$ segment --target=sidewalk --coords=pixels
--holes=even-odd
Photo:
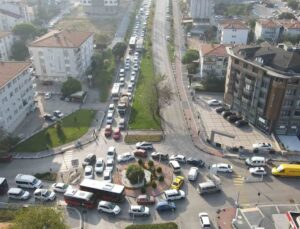
[[[226,209],[219,210],[217,213],[216,222],[217,220],[217,225],[219,229],[233,229],[232,225],[232,221],[236,214],[236,209],[234,208],[224,208]]]

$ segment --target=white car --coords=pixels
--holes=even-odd
[[[112,102],[110,105],[109,103],[108,111],[113,113],[113,112],[115,108],[115,106]]]
[[[10,188],[7,193],[7,194],[10,199],[25,200],[26,200],[30,198],[30,194],[29,192],[24,190],[20,188]]]
[[[53,112],[53,115],[58,118],[62,118],[64,115],[61,111],[57,110]]]
[[[218,106],[222,104],[222,102],[218,100],[214,99],[207,101],[207,104],[210,106]]]
[[[107,159],[106,164],[106,170],[111,170],[111,172],[114,168],[114,159]]]
[[[145,141],[143,142],[137,142],[136,145],[137,150],[138,149],[142,149],[149,150],[153,149],[153,144]]]
[[[219,172],[232,173],[233,171],[233,167],[231,165],[223,163],[219,163],[217,164],[213,164],[211,167],[211,169],[217,171],[215,172]]]
[[[273,150],[272,145],[269,143],[256,143],[252,145],[253,149],[254,154],[255,153],[262,152],[269,152]]]
[[[125,75],[125,71],[122,67],[119,72],[119,76],[122,77],[126,76]]]
[[[206,229],[210,229],[211,227],[211,226],[208,214],[204,212],[200,213],[199,212],[199,217],[201,228]]]
[[[34,192],[34,198],[38,200],[45,201],[52,201],[56,198],[56,194],[53,191],[45,189],[36,189]]]
[[[124,86],[125,82],[125,78],[123,77],[122,76],[119,80],[120,86]]]
[[[112,124],[113,122],[113,113],[109,112],[107,114],[106,120],[106,124]]]
[[[139,205],[131,205],[129,210],[129,214],[132,216],[148,216],[150,215],[150,211],[148,207],[143,206]]]
[[[62,183],[54,183],[52,186],[52,188],[55,192],[64,193],[70,186],[68,184]]]
[[[89,165],[87,165],[84,170],[84,177],[87,179],[93,179],[94,178],[94,174],[93,167]]]
[[[104,170],[103,175],[103,181],[110,183],[112,183],[112,172],[111,174],[112,170]]]
[[[265,169],[263,168],[265,167],[252,167],[254,168],[249,168],[249,170],[250,174],[255,175],[266,175],[267,173]]]
[[[95,165],[95,172],[98,174],[103,172],[104,170],[104,166],[105,166],[103,158],[98,158]]]
[[[126,63],[125,66],[125,70],[130,70],[130,63]]]
[[[111,202],[105,201],[100,201],[97,208],[98,211],[107,213],[115,215],[118,215],[119,214],[121,210],[119,206]]]
[[[125,152],[127,153],[122,154],[117,157],[117,159],[119,163],[131,161],[136,159],[135,158],[134,155],[129,152]]]
[[[171,162],[171,160],[175,160],[179,162],[180,163],[186,163],[186,159],[184,155],[180,155],[179,154],[175,155],[171,155],[169,159]]]
[[[116,154],[116,147],[112,146],[111,145],[108,149],[106,157],[108,161],[108,159],[114,159]]]
[[[130,82],[133,83],[135,82],[136,76],[135,75],[131,75]]]
[[[133,70],[137,72],[139,69],[138,63],[137,65],[136,63],[133,67]]]
[[[133,85],[134,84],[130,83],[128,85],[128,89],[127,87],[128,92],[132,92],[133,90]]]
[[[49,99],[52,97],[52,93],[50,92],[46,92],[44,96],[44,99],[48,100]]]

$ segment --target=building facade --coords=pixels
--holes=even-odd
[[[118,13],[120,2],[120,0],[81,0],[81,4],[85,7],[85,11],[89,14],[98,15],[107,15],[114,14]]]
[[[240,113],[254,125],[264,131],[269,133],[274,132],[277,134],[290,135],[299,135],[300,127],[300,59],[299,50],[287,51],[277,47],[271,46],[240,46],[242,47],[227,48],[229,58],[226,79],[224,99],[225,103],[229,104],[232,109]]]
[[[0,32],[0,60],[2,61],[6,61],[10,59],[11,53],[11,48],[14,42],[14,37],[12,33],[10,32]]]
[[[191,0],[190,3],[190,14],[193,19],[194,20],[204,22],[208,22],[211,20],[213,13],[214,6],[214,2],[211,0]]]
[[[11,31],[14,27],[17,24],[25,22],[24,18],[21,15],[17,14],[11,12],[6,10],[0,9],[0,30],[3,31]]]
[[[0,62],[0,99],[1,103],[0,110],[0,127],[4,128],[7,132],[13,132],[19,124],[23,121],[27,114],[34,110],[35,106],[34,99],[34,91],[32,83],[32,71],[30,67],[32,63],[24,62]]]
[[[29,49],[30,55],[32,58],[36,73],[42,80],[49,81],[65,81],[69,77],[81,79],[85,76],[85,72],[90,65],[93,53],[93,33],[89,32],[69,31],[51,31],[30,44]]]
[[[14,14],[19,15],[23,18],[24,22],[29,22],[33,19],[32,16],[29,11],[30,11],[28,6],[25,2],[21,1],[13,0],[0,0],[0,9],[10,12]]]
[[[244,23],[240,21],[234,20],[230,20],[232,21],[222,21],[218,26],[218,31],[219,39],[221,44],[236,44],[238,45],[243,44],[247,44],[249,30],[248,26]]]

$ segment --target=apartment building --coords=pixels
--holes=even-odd
[[[120,0],[81,0],[81,6],[82,4],[85,8],[85,10],[88,14],[103,15],[101,16],[108,14],[114,14],[118,12],[120,3]]]
[[[249,29],[245,22],[243,22],[239,20],[227,20],[220,22],[218,25],[218,33],[219,39],[221,44],[234,44],[238,45],[243,44],[247,44]]]
[[[232,107],[236,111],[240,113],[248,119],[255,126],[268,133],[275,132],[276,134],[293,135],[299,135],[300,119],[300,51],[296,49],[289,51],[273,46],[239,46],[241,47],[226,48],[229,56],[226,78],[224,101]]]
[[[211,19],[213,15],[214,4],[213,0],[191,0],[190,3],[190,14],[192,18],[194,21],[205,22],[210,22]]]
[[[31,112],[35,108],[34,99],[34,91],[32,83],[32,71],[30,67],[32,63],[26,62],[0,62],[0,100],[1,104],[0,109],[0,127],[4,128],[7,132],[13,132],[19,124],[23,121],[27,114]]]
[[[11,53],[11,48],[13,44],[14,40],[14,37],[12,33],[10,32],[1,32],[0,30],[0,61],[6,61],[10,59]]]
[[[10,12],[14,14],[19,15],[23,18],[24,22],[30,22],[32,19],[33,21],[33,15],[29,12],[31,11],[30,8],[25,1],[21,0],[0,0],[0,9]]]
[[[17,24],[25,22],[24,18],[20,15],[3,9],[0,9],[0,30],[3,31],[11,31],[14,27]]]
[[[85,76],[85,72],[90,65],[93,52],[93,33],[89,32],[72,31],[67,30],[63,31],[52,31],[32,42],[29,46],[29,51],[32,58],[36,73],[40,78],[41,80],[50,81],[65,81],[69,77],[81,79]]]

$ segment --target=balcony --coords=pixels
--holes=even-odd
[[[254,85],[255,84],[255,80],[253,80],[249,78],[245,77],[245,83],[250,85]]]
[[[243,94],[244,94],[248,96],[252,96],[254,89],[252,88],[248,89],[244,88],[243,90]]]

